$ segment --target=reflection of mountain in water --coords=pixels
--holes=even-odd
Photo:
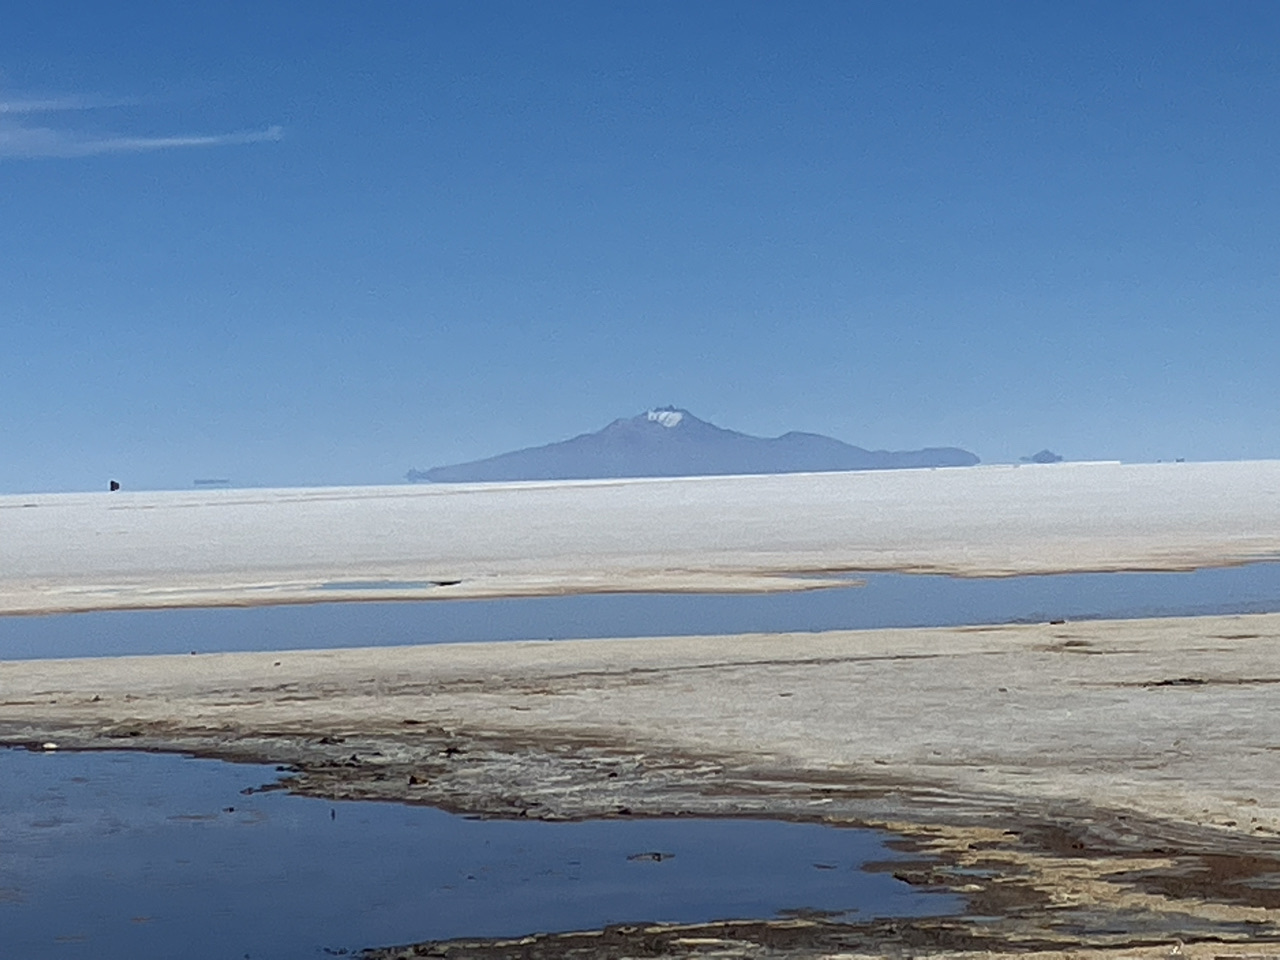
[[[633,417],[616,420],[601,430],[544,446],[525,449],[467,463],[408,473],[410,481],[459,482],[793,473],[975,465],[980,459],[966,450],[950,447],[908,451],[870,451],[821,435],[794,431],[775,438],[761,438],[717,427],[677,408],[663,408]]]

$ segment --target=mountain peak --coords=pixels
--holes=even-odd
[[[656,407],[633,417],[617,419],[599,431],[539,447],[523,449],[472,462],[409,472],[409,481],[467,482],[795,473],[974,465],[978,457],[959,448],[932,448],[914,451],[869,451],[823,435],[793,431],[776,438],[757,437],[713,425],[678,407]]]
[[[649,410],[646,415],[648,421],[656,423],[666,428],[673,428],[678,426],[687,414],[687,411],[680,410],[674,407],[665,407]]]

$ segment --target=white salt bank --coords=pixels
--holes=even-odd
[[[914,571],[976,576],[1119,570],[1173,570],[1280,558],[1280,460],[1224,463],[1028,465],[787,475],[343,488],[26,495],[0,497],[0,613],[330,601],[344,599],[499,597],[611,591],[754,591],[813,588],[831,584],[830,574],[846,571]]]

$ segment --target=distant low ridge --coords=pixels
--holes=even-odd
[[[599,431],[556,443],[511,452],[480,460],[425,470],[410,470],[406,477],[412,482],[475,482],[759,474],[966,466],[978,464],[978,456],[953,446],[912,451],[871,451],[816,433],[790,432],[776,438],[763,438],[717,427],[681,409],[666,407],[614,421]]]

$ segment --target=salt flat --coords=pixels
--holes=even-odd
[[[921,857],[919,881],[965,894],[973,916],[913,930],[928,937],[964,936],[970,951],[1018,952],[1029,944],[1083,948],[1199,940],[1280,941],[1280,713],[1272,709],[1280,671],[1280,614],[1248,616],[824,633],[478,644],[340,650],[0,662],[0,743],[59,749],[145,749],[284,764],[291,789],[314,796],[423,803],[481,815],[553,819],[644,815],[756,816],[884,826],[908,837]],[[704,956],[692,948],[604,953],[467,944],[443,953],[434,946],[387,952],[385,957]],[[736,940],[723,957],[817,958],[836,954],[818,943],[823,928],[811,925],[801,948],[785,953],[740,949],[741,932],[706,934]]]
[[[1280,712],[1271,709],[1280,672],[1280,613],[1241,616],[1019,625],[616,640],[573,640],[53,660],[0,660],[0,732],[13,739],[27,722],[40,737],[64,737],[63,724],[85,732],[127,723],[156,727],[168,736],[256,737],[264,731],[304,731],[309,735],[381,731],[407,742],[416,733],[402,722],[540,740],[639,745],[656,755],[731,758],[856,778],[883,771],[902,781],[931,783],[954,795],[1005,795],[1026,801],[1077,800],[1161,818],[1230,825],[1229,831],[1280,837]]]
[[[601,591],[711,591],[797,589],[824,586],[823,573],[856,570],[937,572],[971,576],[1132,569],[1163,570],[1229,564],[1280,556],[1280,460],[1226,463],[1026,465],[903,471],[540,483],[0,496],[0,613],[371,599],[522,596]],[[345,581],[361,581],[359,590],[321,589]]]
[[[299,732],[311,740],[324,734],[385,734],[408,744],[427,727],[545,742],[627,744],[659,757],[704,757],[853,780],[889,773],[897,782],[931,784],[951,795],[1006,796],[1018,802],[1077,801],[1187,823],[1213,824],[1245,836],[1280,837],[1280,712],[1272,709],[1280,671],[1280,614],[703,637],[538,641],[254,653],[0,661],[0,739],[99,737],[125,723],[181,748],[204,736],[229,741]]]

